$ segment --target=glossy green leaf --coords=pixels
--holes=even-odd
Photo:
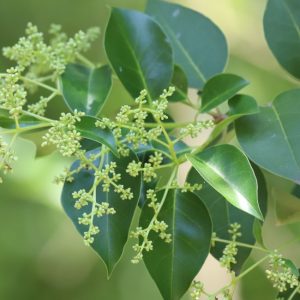
[[[200,89],[209,78],[216,74],[220,73],[224,69],[227,59],[227,46],[225,38],[223,34],[215,24],[209,19],[203,15],[197,12],[180,5],[160,0],[149,0],[147,5],[146,12],[155,18],[160,24],[167,35],[173,47],[175,63],[180,66],[188,77],[189,86]]]
[[[217,123],[212,132],[209,138],[210,142],[211,141],[218,137],[223,131],[227,127],[233,122],[237,119],[245,115],[249,115],[254,114],[259,112],[259,108],[256,101],[253,97],[246,95],[240,94],[242,95],[237,95],[231,98],[228,102],[229,110],[227,114],[226,118],[219,123]]]
[[[208,148],[196,156],[194,155],[187,155],[188,160],[192,163],[192,165],[206,181],[228,201],[233,205],[242,210],[259,219],[263,219],[258,203],[257,186],[257,182],[250,164],[246,156],[242,152],[232,145],[219,145]]]
[[[112,86],[111,71],[109,66],[105,65],[101,67],[92,69],[82,65],[76,64],[68,64],[63,74],[62,74],[60,82],[63,97],[68,107],[73,111],[76,109],[79,111],[85,112],[87,115],[96,116],[99,114],[104,105]]]
[[[95,196],[97,203],[107,202],[116,210],[116,214],[112,215],[106,215],[94,218],[94,225],[99,226],[100,232],[95,237],[94,243],[91,246],[102,258],[106,265],[109,276],[122,255],[124,246],[127,240],[131,222],[138,202],[140,190],[141,177],[133,178],[126,172],[127,165],[133,160],[138,161],[136,156],[132,151],[128,157],[117,158],[110,153],[105,154],[104,165],[113,161],[117,163],[116,173],[121,174],[122,182],[125,188],[130,188],[134,195],[133,199],[129,200],[121,200],[118,194],[112,189],[108,192],[103,192],[101,185],[96,189]],[[87,230],[87,227],[78,223],[78,219],[84,212],[89,213],[91,210],[91,203],[78,211],[74,206],[75,201],[72,196],[72,193],[81,189],[89,190],[92,186],[95,179],[93,170],[83,169],[78,173],[74,173],[74,181],[70,183],[66,182],[63,188],[61,199],[63,207],[66,213],[70,218],[81,235]],[[72,170],[78,167],[78,162],[75,162],[70,169]],[[100,149],[89,152],[88,154],[97,154]],[[99,158],[95,163],[96,167],[99,165]]]
[[[159,289],[162,295],[165,300],[171,300],[180,299],[182,295],[186,292],[195,276],[196,276],[203,264],[209,252],[212,230],[212,226],[209,214],[205,206],[197,196],[191,192],[186,193],[176,190],[169,190],[166,200],[157,218],[164,221],[168,224],[168,232],[172,234],[172,243],[167,243],[160,239],[157,233],[151,232],[148,238],[153,241],[153,251],[144,252],[144,261],[149,272]],[[143,208],[140,219],[140,226],[147,227],[153,216],[153,209],[145,205]],[[158,199],[160,199],[165,191],[158,193]]]
[[[171,81],[171,85],[175,87],[175,91],[172,96],[168,98],[168,101],[175,102],[182,101],[186,99],[187,98],[188,88],[188,83],[187,78],[185,74],[181,68],[177,65],[174,66],[173,76]]]
[[[264,30],[266,39],[271,50],[282,67],[295,77],[300,78],[300,2],[297,0],[269,0],[265,11],[264,20]]]
[[[187,182],[193,184],[197,183],[202,185],[202,189],[195,192],[198,196],[205,204],[211,217],[213,225],[213,232],[216,232],[218,238],[226,240],[230,240],[230,235],[228,231],[230,224],[237,223],[241,225],[241,231],[242,235],[237,241],[251,245],[255,244],[255,240],[256,238],[253,232],[254,223],[259,221],[252,216],[238,209],[232,205],[219,193],[208,184],[194,168],[191,168],[187,178]],[[260,206],[264,215],[266,213],[267,199],[267,192],[266,183],[262,173],[257,166],[253,166],[258,183],[258,197]],[[238,247],[238,252],[236,258],[237,263],[232,265],[232,267],[236,274],[239,274],[244,263],[251,253],[251,249],[243,247]],[[225,244],[217,242],[214,247],[211,247],[210,251],[212,255],[218,259],[223,255]]]
[[[232,74],[219,74],[208,80],[203,89],[202,96],[202,103],[201,112],[207,112],[211,110],[234,96],[236,93],[250,83],[240,76]]]
[[[89,116],[83,116],[85,117],[81,117],[81,121],[77,123],[76,122],[76,127],[77,131],[81,134],[81,136],[92,141],[100,143],[105,145],[117,156],[119,156],[115,139],[113,134],[110,129],[107,128],[103,129],[95,126],[95,124],[97,120],[97,118]]]
[[[173,71],[173,64],[172,49],[165,35],[158,24],[150,17],[140,12],[118,8],[113,8],[106,31],[105,38],[105,47],[108,58],[114,70],[121,81],[130,94],[134,97],[138,96],[141,90],[146,89],[152,98],[159,96],[163,89],[169,87]]]
[[[268,106],[260,108],[260,113],[240,118],[235,123],[236,132],[239,143],[250,159],[263,168],[273,173],[296,182],[300,182],[300,141],[299,137],[300,123],[300,89],[294,89],[281,94]]]

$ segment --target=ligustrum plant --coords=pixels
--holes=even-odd
[[[164,299],[169,300],[179,299],[189,290],[192,299],[232,299],[237,285],[242,278],[257,267],[263,267],[267,278],[278,292],[278,299],[300,299],[299,271],[294,263],[281,254],[284,245],[272,250],[265,246],[261,229],[267,212],[267,188],[261,168],[287,180],[296,188],[300,180],[300,89],[285,91],[267,106],[259,107],[254,97],[239,93],[249,82],[238,75],[223,73],[228,54],[225,37],[213,22],[199,13],[179,5],[160,0],[149,0],[145,13],[113,7],[105,32],[104,48],[109,64],[92,63],[84,54],[99,35],[99,29],[94,28],[76,33],[73,37],[68,37],[58,25],[51,25],[48,34],[41,33],[36,26],[29,23],[22,38],[14,45],[3,49],[3,54],[13,65],[0,73],[0,159],[1,181],[5,180],[5,174],[12,171],[17,159],[14,150],[15,141],[26,133],[40,131],[44,133],[40,144],[45,147],[51,145],[63,156],[73,160],[72,166],[54,179],[63,185],[61,201],[64,210],[82,236],[84,243],[100,255],[110,277],[120,258],[127,240],[133,238],[132,263],[144,263]],[[269,0],[264,17],[265,37],[279,64],[296,78],[300,78],[300,41],[299,36],[300,2],[286,0]],[[208,293],[204,283],[194,280],[210,252],[231,275],[231,281],[219,290]],[[131,104],[115,107],[115,114],[105,116],[102,112],[112,86],[112,77],[119,80],[132,98]],[[177,107],[189,106],[194,112],[189,121],[182,123],[173,119],[169,104],[177,102]],[[60,96],[70,111],[61,112],[57,120],[47,117],[47,106],[51,100]],[[187,161],[191,168],[183,184],[179,168]],[[262,256],[251,264],[245,263],[253,249]],[[190,146],[186,139],[199,137],[197,146]],[[139,219],[138,224],[132,225],[134,217]]]

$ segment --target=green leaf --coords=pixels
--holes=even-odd
[[[284,258],[283,260],[284,260],[286,265],[290,268],[293,274],[294,275],[298,277],[299,277],[299,271],[298,269],[293,262],[289,259]]]
[[[0,109],[0,127],[9,129],[13,129],[17,127],[16,126],[15,120],[10,117],[8,110],[2,109]],[[35,118],[30,116],[22,115],[19,119],[19,125],[21,128],[31,126],[39,125],[43,123],[43,122]]]
[[[194,168],[191,168],[187,178],[187,182],[193,184],[198,183],[202,184],[202,189],[194,192],[205,204],[211,217],[213,225],[213,232],[216,232],[218,238],[226,240],[230,240],[230,235],[228,231],[230,224],[237,223],[241,225],[241,230],[242,235],[237,241],[251,245],[255,244],[255,236],[253,233],[253,227],[254,223],[259,221],[252,216],[238,209],[232,205],[219,193],[208,184]],[[258,197],[260,206],[264,215],[266,211],[267,193],[266,183],[262,173],[255,165],[254,167],[255,174],[258,182]],[[238,252],[236,258],[237,263],[232,266],[232,267],[236,274],[239,274],[246,260],[249,256],[251,252],[251,249],[243,247],[238,247]],[[210,251],[212,255],[218,259],[223,255],[225,244],[217,242],[214,247],[211,247]]]
[[[233,205],[255,217],[262,220],[263,217],[258,204],[257,186],[257,182],[250,164],[246,156],[242,152],[232,145],[219,145],[208,148],[196,156],[194,155],[187,155],[188,160],[192,163],[192,165],[206,181],[228,201]]]
[[[264,17],[264,30],[266,39],[271,50],[282,67],[295,77],[300,78],[300,12],[300,2],[297,0],[269,0],[266,9]]]
[[[211,141],[215,139],[222,133],[225,128],[229,126],[232,122],[241,117],[245,115],[249,115],[254,114],[259,112],[259,108],[256,101],[253,97],[246,95],[241,94],[233,97],[228,101],[229,110],[227,114],[227,117],[219,123],[217,123],[209,137],[209,141]]]
[[[113,134],[110,129],[106,128],[104,129],[96,127],[95,124],[97,120],[97,118],[89,116],[82,116],[80,122],[76,123],[76,127],[77,131],[81,134],[81,136],[89,140],[100,143],[105,145],[115,154],[113,155],[119,156],[115,139]]]
[[[299,137],[300,121],[300,89],[294,89],[281,94],[268,106],[260,108],[260,113],[243,117],[237,120],[235,123],[236,132],[239,143],[250,159],[263,168],[273,173],[296,182],[300,182],[300,142]]]
[[[256,219],[255,218],[253,225],[253,236],[254,236],[256,241],[261,247],[266,248],[264,244],[262,233],[262,225],[260,221]]]
[[[168,98],[168,101],[172,102],[176,102],[185,100],[187,98],[188,88],[188,83],[187,78],[185,74],[181,68],[177,65],[174,66],[173,76],[171,81],[171,85],[175,87],[175,91],[172,96]]]
[[[112,86],[111,71],[109,66],[105,65],[101,67],[92,69],[78,64],[68,64],[63,74],[62,74],[60,82],[63,97],[68,107],[73,111],[76,109],[79,111],[85,112],[87,115],[96,116],[99,114],[104,105]]]
[[[122,255],[124,246],[127,240],[130,227],[132,220],[139,198],[141,177],[133,178],[126,172],[127,165],[133,160],[138,161],[136,156],[132,151],[128,157],[117,158],[110,153],[105,154],[104,165],[113,161],[117,163],[116,173],[120,173],[125,188],[130,188],[134,195],[134,198],[130,200],[121,200],[118,194],[112,189],[108,192],[103,192],[103,188],[99,186],[96,190],[95,197],[97,203],[107,202],[116,210],[116,214],[112,215],[106,215],[94,218],[94,225],[99,226],[100,232],[95,237],[94,243],[90,246],[101,256],[106,265],[109,276]],[[74,181],[70,183],[66,182],[63,188],[61,199],[63,207],[66,213],[70,218],[81,235],[87,230],[87,227],[78,223],[78,219],[84,212],[89,213],[91,210],[91,203],[78,211],[74,206],[75,201],[72,196],[72,193],[81,189],[89,190],[92,186],[95,179],[93,170],[83,169],[78,173],[74,173]],[[79,163],[78,161],[72,165],[71,170],[77,169]],[[97,149],[87,154],[96,154],[100,151]],[[99,158],[95,163],[97,167],[99,164]]]
[[[208,80],[203,89],[202,96],[202,105],[201,112],[207,112],[211,110],[234,96],[236,93],[250,83],[240,76],[232,74],[219,74]]]
[[[159,0],[149,0],[147,5],[146,12],[155,18],[160,24],[167,35],[173,47],[175,63],[181,67],[188,77],[189,86],[200,89],[209,78],[216,74],[220,73],[224,69],[227,59],[227,46],[225,38],[223,34],[215,24],[209,19],[203,15],[197,12],[177,4]]]
[[[212,226],[209,214],[205,206],[197,196],[191,192],[186,193],[176,190],[169,190],[166,200],[158,216],[158,220],[164,220],[168,225],[167,232],[172,234],[172,243],[167,243],[160,238],[158,234],[152,231],[148,238],[153,242],[153,250],[144,253],[144,261],[149,272],[159,289],[164,299],[169,300],[180,299],[190,286],[192,281],[199,271],[203,264],[209,252],[212,230]],[[153,209],[148,207],[148,205],[144,205],[140,219],[140,226],[147,227],[153,216]],[[165,191],[158,193],[158,199],[160,199]]]
[[[159,96],[163,90],[169,86],[173,71],[173,64],[172,49],[165,35],[158,24],[151,17],[139,12],[125,9],[113,8],[106,31],[105,38],[105,47],[108,58],[114,70],[121,81],[130,94],[134,97],[138,96],[141,90],[146,89],[152,98]]]

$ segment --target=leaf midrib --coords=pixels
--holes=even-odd
[[[225,177],[212,166],[207,162],[205,162],[199,159],[200,158],[194,158],[196,157],[189,156],[189,158],[201,164],[203,164],[210,168],[213,172],[219,176],[228,186],[232,189],[231,183],[227,181]],[[248,204],[252,209],[256,214],[256,210],[252,203],[249,201],[247,201]],[[247,200],[249,199],[246,197],[241,193],[245,198]],[[230,201],[226,199],[226,197],[223,197],[228,201]],[[207,179],[206,181],[208,182]],[[209,184],[211,185],[210,182]]]
[[[172,38],[172,39],[177,45],[180,49],[198,76],[202,82],[206,82],[206,79],[204,75],[198,67],[194,62],[192,57],[190,55],[186,50],[181,42],[176,37],[171,29],[167,23],[162,20],[162,24],[163,23],[165,28],[168,33]]]
[[[137,68],[138,73],[141,77],[142,83],[143,84],[145,89],[151,93],[145,80],[143,71],[140,64],[138,60],[134,49],[131,45],[126,38],[126,35],[122,29],[124,28],[120,27],[120,26],[119,22],[115,22],[115,25],[116,23],[118,28],[119,28],[121,36],[122,36],[125,41],[125,43],[127,46],[132,56]],[[123,35],[125,34],[125,36]]]
[[[284,138],[285,139],[287,144],[290,151],[291,156],[292,158],[295,162],[299,170],[300,170],[300,166],[298,161],[297,160],[294,152],[289,139],[286,131],[282,122],[280,118],[280,115],[277,110],[275,106],[276,105],[272,105],[271,107],[278,122]]]
[[[292,24],[295,28],[298,35],[299,40],[300,38],[300,28],[297,23],[290,9],[286,3],[285,4],[285,0],[281,0],[283,1],[280,1],[282,5],[286,11],[291,20]]]

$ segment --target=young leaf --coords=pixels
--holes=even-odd
[[[119,156],[115,139],[113,134],[110,129],[106,128],[105,129],[97,128],[95,125],[97,118],[89,116],[82,116],[80,122],[76,123],[76,127],[77,131],[81,134],[81,136],[89,140],[103,144],[107,146],[114,154],[114,155]]]
[[[260,108],[260,113],[243,117],[235,121],[235,127],[238,140],[241,146],[251,160],[263,168],[273,173],[296,182],[300,182],[300,153],[299,149],[300,145],[299,135],[300,105],[300,89],[294,89],[280,94],[269,106]]]
[[[172,96],[168,98],[169,101],[174,102],[182,101],[186,99],[187,98],[188,88],[188,82],[185,74],[181,68],[177,65],[174,66],[173,76],[171,81],[171,85],[175,87],[175,91]]]
[[[91,116],[97,116],[100,112],[104,105],[112,86],[111,71],[108,65],[97,68],[91,69],[82,65],[76,64],[68,64],[65,71],[62,75],[60,82],[63,97],[68,107],[73,111],[76,109],[83,112]]]
[[[202,266],[209,252],[212,230],[212,226],[209,214],[205,206],[195,194],[189,192],[183,193],[177,190],[169,190],[166,200],[158,216],[158,220],[164,221],[168,226],[167,232],[172,234],[172,241],[168,244],[160,238],[157,233],[151,231],[149,238],[153,243],[153,250],[144,253],[144,261],[149,272],[159,289],[164,299],[167,300],[180,299],[187,290]],[[144,204],[140,219],[140,226],[147,227],[153,216],[153,209]],[[164,191],[158,193],[158,199],[160,199]]]
[[[202,88],[207,79],[218,73],[222,72],[227,60],[227,46],[225,38],[223,34],[215,24],[211,20],[199,13],[190,9],[184,7],[180,5],[159,0],[149,0],[147,5],[146,12],[158,21],[167,35],[172,45],[175,56],[175,63],[179,65],[187,75],[190,86],[196,88]]]
[[[206,181],[228,201],[233,205],[255,217],[262,220],[263,217],[258,204],[257,186],[257,182],[250,164],[246,156],[242,152],[232,145],[219,145],[208,148],[196,156],[194,155],[187,155],[188,160],[192,163],[192,165]]]
[[[202,105],[201,112],[207,112],[234,96],[236,93],[250,83],[238,75],[230,74],[219,74],[208,80],[203,89],[202,96]]]
[[[264,20],[264,30],[266,39],[271,50],[281,66],[294,76],[300,79],[300,58],[299,54],[300,50],[300,13],[300,2],[296,0],[269,0],[265,11]]]
[[[126,172],[127,165],[133,160],[138,161],[136,156],[132,151],[128,157],[117,158],[110,153],[105,154],[104,165],[114,161],[117,164],[116,173],[121,174],[122,181],[124,182],[124,188],[130,188],[134,196],[132,200],[121,200],[119,195],[111,188],[109,192],[104,192],[101,186],[97,187],[94,197],[98,203],[107,202],[117,211],[112,215],[104,215],[100,217],[94,217],[94,225],[99,227],[100,232],[94,236],[95,240],[91,245],[94,250],[101,256],[107,267],[108,275],[110,275],[122,254],[124,246],[127,240],[130,226],[139,197],[141,177],[133,178]],[[70,218],[81,235],[87,230],[86,226],[78,224],[78,219],[84,212],[89,213],[92,207],[92,203],[79,210],[74,207],[75,201],[72,196],[73,192],[82,189],[89,191],[93,184],[95,179],[93,170],[83,168],[79,173],[74,174],[74,180],[71,182],[65,182],[62,193],[61,199],[63,207],[66,213]],[[78,162],[75,162],[70,169],[73,170],[78,167]],[[99,153],[99,149],[92,151],[88,154],[95,154]],[[99,164],[99,158],[95,163],[97,167]]]
[[[211,217],[213,225],[213,232],[216,232],[218,238],[226,240],[230,240],[230,235],[228,231],[230,224],[237,223],[241,225],[240,232],[243,234],[238,239],[239,242],[245,243],[251,245],[255,245],[255,236],[253,232],[253,227],[254,223],[259,221],[252,216],[238,209],[232,205],[219,193],[208,184],[194,168],[191,168],[187,178],[187,182],[193,184],[198,183],[202,184],[202,189],[194,192],[205,204]],[[262,173],[258,167],[254,166],[254,170],[258,183],[258,197],[260,206],[264,215],[266,211],[267,197],[268,197],[267,192],[266,183]],[[238,252],[236,258],[236,264],[232,264],[232,268],[236,274],[239,274],[246,260],[249,256],[251,252],[251,249],[243,247],[238,247]],[[211,247],[210,251],[212,255],[218,259],[222,257],[225,244],[216,242],[214,247]]]
[[[108,58],[114,70],[127,90],[133,97],[137,97],[141,90],[145,89],[150,93],[151,99],[160,95],[164,88],[168,87],[170,83],[173,71],[173,66],[172,49],[165,35],[158,24],[151,17],[139,12],[125,9],[113,8],[106,31],[105,38],[105,47]]]

